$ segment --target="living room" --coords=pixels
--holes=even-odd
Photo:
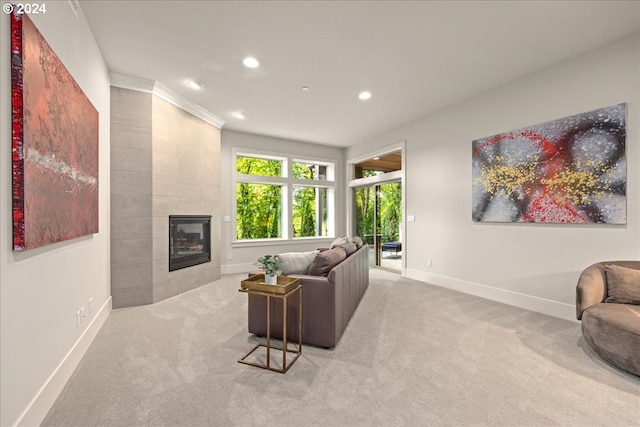
[[[635,31],[614,40],[540,66],[512,80],[448,104],[428,114],[408,118],[405,123],[341,147],[219,128],[219,178],[213,185],[219,187],[219,202],[210,209],[219,232],[212,264],[215,281],[244,272],[266,251],[273,253],[310,249],[352,232],[348,204],[348,164],[402,147],[404,159],[405,214],[415,219],[405,223],[405,278],[500,302],[575,324],[575,285],[581,271],[596,261],[640,258],[640,152],[638,145],[640,122],[640,9],[631,2],[603,2],[611,10],[630,8]],[[96,234],[20,253],[12,251],[11,206],[11,101],[4,95],[0,113],[2,178],[0,192],[2,210],[0,258],[1,296],[2,425],[35,425],[40,424],[112,312],[112,206],[113,104],[114,70],[109,69],[82,10],[78,20],[67,2],[48,2],[46,15],[30,17],[99,111],[99,230]],[[627,103],[627,223],[623,225],[502,224],[471,221],[471,140],[613,105]],[[233,153],[236,148],[260,150],[306,158],[310,156],[333,160],[336,165],[336,235],[304,243],[290,242],[267,246],[236,243],[233,229],[225,217],[234,218]],[[11,93],[9,14],[1,15],[0,92]],[[92,306],[80,328],[76,323],[76,311],[92,300]],[[624,377],[632,390],[638,383]],[[594,369],[608,370],[594,362]],[[510,59],[495,58],[496,64]],[[154,98],[153,87],[146,94]],[[470,57],[466,66],[474,67]]]

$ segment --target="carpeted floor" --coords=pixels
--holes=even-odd
[[[555,318],[403,278],[387,271],[372,270],[370,286],[336,349],[330,350],[304,346],[302,355],[285,375],[236,363],[259,339],[246,333],[247,295],[237,291],[242,275],[229,275],[214,283],[154,305],[114,310],[44,421],[43,426],[249,426],[260,425],[297,426],[395,426],[399,425],[462,426],[640,426],[640,378],[623,372],[601,361],[582,340],[579,324]]]

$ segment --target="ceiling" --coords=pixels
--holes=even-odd
[[[223,120],[223,128],[333,146],[347,147],[423,116],[522,77],[550,65],[640,31],[640,1],[578,1],[84,1],[80,2],[110,72],[156,81]],[[250,55],[260,60],[261,67],[249,70],[242,65],[243,58]],[[204,88],[195,92],[185,84],[190,78],[204,84]],[[356,96],[365,89],[374,95],[366,102]],[[247,117],[243,120],[232,117],[233,112],[242,111]]]

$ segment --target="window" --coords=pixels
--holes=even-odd
[[[298,179],[321,180],[327,180],[327,166],[325,165],[308,162],[294,162],[292,172],[293,172],[292,176]]]
[[[236,189],[237,211],[237,238],[243,240],[249,239],[272,238],[282,238],[281,218],[282,194],[282,186],[278,185],[245,183],[236,183]]]
[[[235,156],[236,226],[236,239],[240,241],[270,239],[288,239],[322,237],[331,237],[334,233],[334,200],[335,196],[334,163],[325,161],[297,159],[283,156],[236,152]]]
[[[329,234],[328,219],[329,214],[328,205],[328,200],[330,192],[327,188],[319,188],[299,186],[294,186],[293,193],[293,217],[292,224],[294,237],[311,237],[318,236],[327,237]]]
[[[278,159],[271,159],[242,156],[237,156],[236,161],[236,172],[240,174],[277,177],[282,176],[283,161]]]

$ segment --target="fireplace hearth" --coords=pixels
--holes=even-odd
[[[169,215],[169,271],[172,271],[193,266],[211,261],[211,216],[201,215]]]

